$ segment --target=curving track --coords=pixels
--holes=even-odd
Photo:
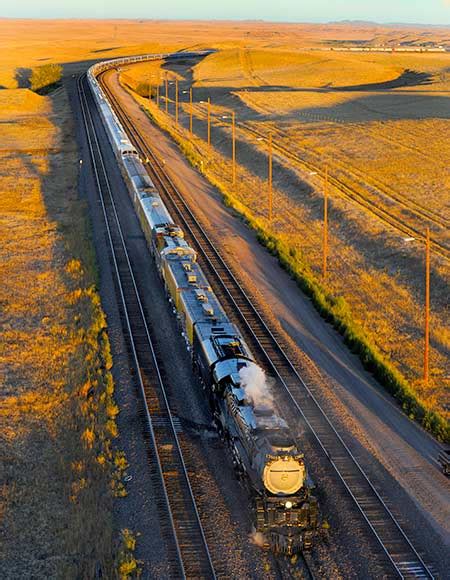
[[[160,363],[153,347],[150,330],[147,324],[131,266],[103,159],[94,122],[90,110],[95,104],[84,76],[78,79],[78,92],[92,164],[104,217],[123,320],[128,332],[127,340],[133,356],[136,374],[144,403],[146,421],[149,434],[149,465],[155,487],[156,498],[161,516],[161,527],[166,541],[171,578],[214,579],[216,576],[188,476],[160,369]]]
[[[344,442],[337,432],[311,391],[296,370],[276,338],[254,306],[251,299],[241,286],[224,260],[164,170],[162,165],[133,124],[100,75],[98,79],[111,102],[119,119],[141,156],[150,160],[148,167],[149,175],[157,186],[170,212],[184,229],[191,244],[199,252],[199,261],[227,312],[239,325],[252,350],[259,360],[278,380],[297,417],[303,419],[311,431],[376,538],[381,552],[388,557],[396,574],[402,578],[433,578],[433,574],[413,545]]]

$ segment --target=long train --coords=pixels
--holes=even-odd
[[[235,325],[231,323],[196,260],[197,255],[184,238],[183,230],[174,222],[138,155],[100,86],[95,76],[106,67],[101,64],[91,68],[88,73],[88,80],[147,242],[179,321],[193,362],[209,400],[218,430],[229,446],[234,465],[239,475],[248,483],[253,501],[255,531],[264,545],[279,553],[291,554],[311,547],[318,523],[318,507],[303,455],[298,449],[283,418],[279,414],[268,386],[264,372],[256,363],[250,350]]]

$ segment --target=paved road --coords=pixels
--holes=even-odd
[[[312,360],[327,380],[328,390],[323,389],[321,401],[333,417],[340,413],[339,430],[383,495],[396,512],[407,530],[413,534],[420,529],[418,536],[421,548],[430,553],[445,566],[445,559],[450,543],[450,483],[440,472],[435,458],[441,446],[420,427],[405,416],[394,402],[362,367],[357,357],[352,355],[332,327],[322,320],[310,302],[278,264],[257,241],[254,234],[222,204],[220,194],[199,174],[185,160],[169,138],[153,125],[133,100],[118,84],[116,73],[109,73],[108,81],[151,144],[165,161],[168,172],[201,218],[211,224],[211,235],[221,242],[240,264],[245,264],[246,277],[250,279],[286,332]],[[379,471],[380,462],[384,469]]]

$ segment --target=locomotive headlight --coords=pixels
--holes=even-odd
[[[293,505],[291,501],[287,501],[285,504],[286,509],[291,509]]]

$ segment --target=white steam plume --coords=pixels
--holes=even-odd
[[[252,400],[255,407],[267,407],[273,410],[274,406],[274,400],[268,384],[267,383],[265,372],[258,366],[256,364],[250,363],[249,365],[240,369],[239,374],[241,381],[241,385],[245,392],[247,397]]]
[[[263,534],[254,530],[253,530],[251,534],[249,534],[249,538],[251,543],[261,548],[263,548],[265,543],[265,539]]]

